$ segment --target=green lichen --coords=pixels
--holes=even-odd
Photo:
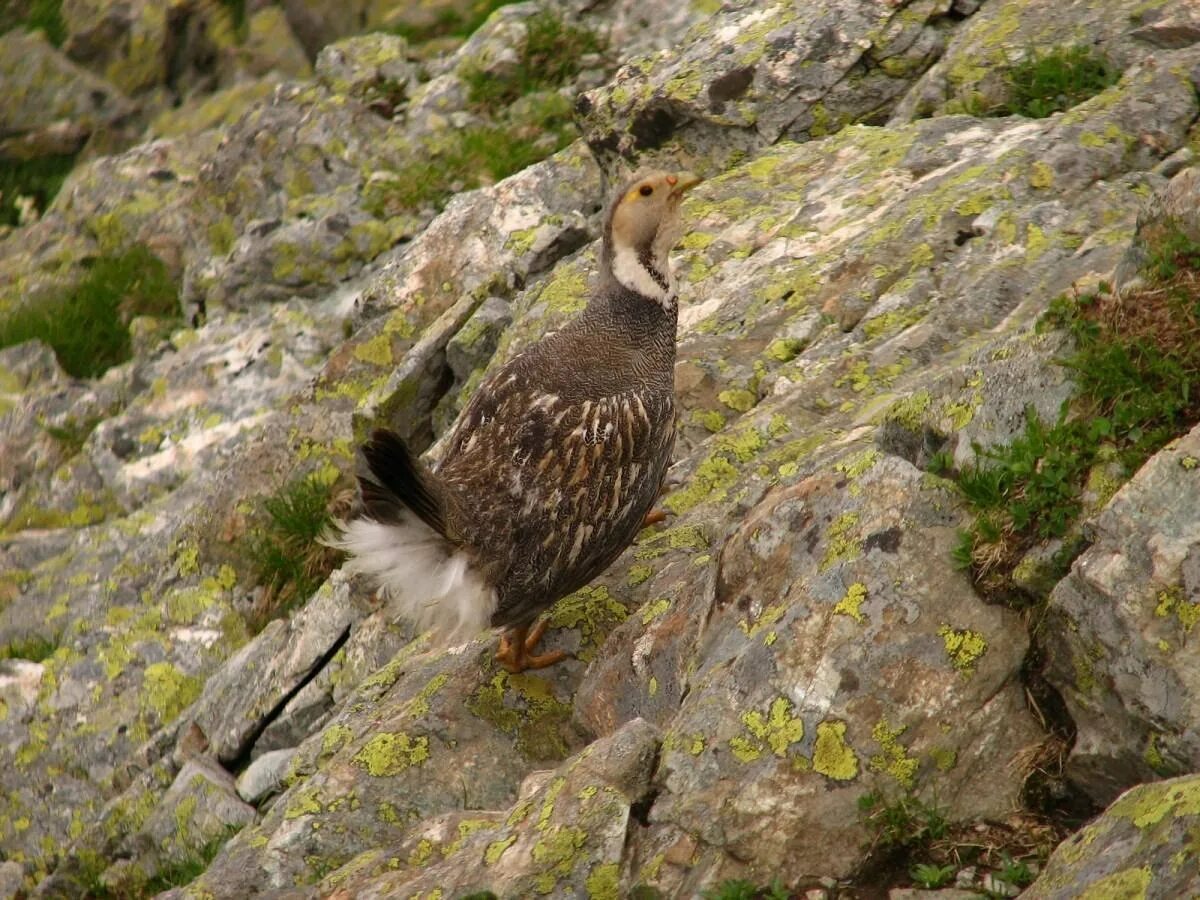
[[[145,669],[141,702],[143,713],[153,712],[161,725],[172,721],[199,696],[203,685],[200,679],[186,675],[166,661],[152,664]]]
[[[354,736],[353,730],[348,726],[341,724],[334,724],[325,729],[322,735],[320,755],[324,757],[331,756],[352,740]]]
[[[957,761],[957,751],[951,748],[937,747],[931,749],[929,754],[934,763],[935,767],[940,771],[947,772],[953,769]]]
[[[374,777],[386,777],[396,775],[412,767],[422,765],[430,758],[429,737],[422,735],[412,738],[404,732],[384,732],[376,735],[367,742],[351,760]]]
[[[543,834],[532,849],[532,858],[541,870],[534,882],[535,890],[542,895],[553,893],[559,880],[569,875],[578,863],[587,838],[587,833],[576,826],[555,826]]]
[[[1032,187],[1036,189],[1047,189],[1053,186],[1055,181],[1055,172],[1049,165],[1041,161],[1037,161],[1031,167],[1029,178],[1029,182]]]
[[[721,391],[718,395],[718,401],[733,410],[743,413],[747,412],[755,406],[758,401],[757,396],[751,391],[744,389],[728,389]]]
[[[549,619],[551,627],[579,629],[581,636],[580,648],[576,655],[580,660],[587,661],[594,659],[599,648],[612,630],[627,618],[629,613],[625,606],[610,594],[608,588],[602,585],[583,588],[557,602],[550,610]]]
[[[905,725],[892,729],[885,720],[880,720],[872,730],[872,737],[879,745],[882,752],[871,757],[868,765],[872,771],[885,772],[890,775],[904,788],[910,790],[914,787],[915,777],[919,762],[916,758],[907,756],[906,748],[900,744],[898,739],[907,729]]]
[[[405,705],[404,714],[413,719],[429,714],[430,709],[430,700],[449,680],[449,674],[442,673],[435,676]]]
[[[860,625],[866,623],[866,617],[861,611],[862,603],[867,599],[867,589],[864,583],[857,582],[850,585],[845,595],[834,605],[834,613],[848,616]]]
[[[943,640],[947,656],[954,668],[966,676],[973,675],[977,661],[986,653],[988,645],[982,633],[966,629],[953,629],[948,624],[942,623],[937,632]]]
[[[654,573],[653,567],[643,564],[635,564],[628,569],[627,582],[630,586],[636,586],[641,584],[648,580]]]
[[[803,721],[798,717],[792,715],[792,706],[789,700],[781,696],[772,701],[766,716],[757,710],[752,710],[741,716],[748,735],[737,735],[729,741],[734,756],[744,763],[759,759],[762,753],[769,748],[774,755],[780,758],[786,757],[788,746],[802,740],[804,733]]]
[[[641,609],[641,619],[643,625],[649,625],[652,621],[665,613],[671,606],[671,600],[666,597],[661,597],[647,602]]]
[[[517,841],[517,835],[510,835],[509,837],[489,843],[485,849],[484,858],[485,865],[492,866],[498,862],[508,848]]]
[[[1121,797],[1109,810],[1110,815],[1127,819],[1141,831],[1156,825],[1169,817],[1173,820],[1200,816],[1200,781],[1194,780],[1173,784],[1153,784],[1140,786]]]
[[[845,512],[838,516],[830,525],[827,538],[827,548],[819,567],[820,571],[825,571],[834,565],[854,560],[861,555],[861,543],[856,536],[859,516],[852,512]]]
[[[1166,618],[1174,614],[1186,634],[1190,632],[1200,620],[1200,603],[1193,603],[1185,597],[1181,586],[1174,586],[1160,592],[1157,596],[1157,604],[1154,612],[1156,617]]]
[[[363,362],[382,367],[392,367],[395,363],[392,351],[391,339],[386,333],[381,333],[357,346],[353,349],[355,358]]]
[[[572,712],[571,705],[560,700],[546,681],[528,674],[513,675],[498,673],[488,682],[480,686],[467,702],[467,709],[473,714],[515,738],[516,749],[530,759],[539,760],[564,759],[568,754],[566,735]]]
[[[688,525],[658,532],[641,539],[635,557],[640,560],[654,559],[672,550],[684,550],[695,553],[709,549],[709,542],[701,527],[694,525]]]
[[[851,480],[857,479],[871,469],[881,457],[880,453],[873,448],[869,448],[837,464],[834,469],[843,473]]]
[[[322,808],[315,791],[297,792],[284,811],[284,819],[289,820],[308,815],[316,815],[322,813]]]
[[[818,724],[812,759],[813,771],[837,781],[850,781],[857,777],[859,770],[859,761],[853,749],[845,742],[846,722],[828,720]]]
[[[691,421],[703,427],[711,433],[716,433],[721,431],[725,427],[726,421],[725,416],[718,411],[697,409],[692,411],[691,416]]]
[[[932,401],[931,395],[928,391],[922,390],[898,401],[888,408],[884,415],[886,421],[895,422],[910,431],[917,431],[923,426],[925,417]]]
[[[602,863],[593,869],[585,881],[588,900],[620,900],[619,881],[619,867],[617,863]]]
[[[1133,868],[1114,873],[1095,882],[1077,895],[1077,900],[1143,900],[1147,895],[1147,891],[1153,880],[1152,872],[1148,866]]]

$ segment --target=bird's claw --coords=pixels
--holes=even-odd
[[[543,619],[531,630],[526,626],[511,629],[502,634],[495,658],[505,670],[514,675],[530,669],[539,669],[547,667],[568,658],[564,651],[552,651],[538,655],[533,654],[548,625],[548,620]]]

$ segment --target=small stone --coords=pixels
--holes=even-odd
[[[236,786],[238,795],[249,804],[258,805],[264,800],[281,789],[292,759],[297,751],[295,747],[270,751],[253,760],[237,779]]]

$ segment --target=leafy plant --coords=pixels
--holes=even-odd
[[[257,516],[264,524],[249,540],[247,551],[258,584],[264,586],[265,593],[257,621],[251,624],[260,627],[271,619],[283,614],[312,594],[334,568],[339,553],[319,543],[319,539],[332,522],[329,507],[332,497],[332,486],[318,477],[309,476],[291,481],[276,493],[263,499]]]
[[[1022,860],[1013,860],[1009,854],[1005,853],[1002,857],[1002,865],[997,874],[1002,881],[1017,887],[1023,887],[1029,885],[1034,879],[1034,874],[1026,862]]]
[[[933,889],[945,886],[955,877],[955,865],[938,865],[930,863],[920,863],[913,866],[910,870],[911,877],[921,888]]]
[[[1068,109],[1101,92],[1119,80],[1121,74],[1107,59],[1085,46],[1056,48],[1044,53],[1034,50],[1026,59],[1012,67],[1006,74],[1010,100],[1003,114],[1017,114],[1033,118],[1044,118],[1056,112]]]
[[[22,306],[0,319],[0,348],[39,338],[53,348],[60,363],[69,374],[78,377],[96,377],[112,366],[128,359],[132,353],[128,323],[136,315],[178,316],[178,290],[163,263],[144,246],[136,245],[121,254],[95,258],[82,281],[60,293]]]

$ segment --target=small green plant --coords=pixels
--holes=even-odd
[[[942,811],[935,803],[927,803],[913,794],[906,794],[890,801],[880,791],[872,791],[859,797],[857,803],[860,815],[866,825],[873,833],[873,846],[884,848],[906,848],[922,845],[945,836],[950,827]]]
[[[144,246],[136,245],[121,254],[95,258],[81,281],[60,293],[22,306],[0,319],[0,348],[37,338],[51,346],[64,370],[75,377],[97,377],[110,367],[130,358],[131,350],[128,322],[137,315],[152,315],[167,318],[178,316],[178,289],[162,262]]]
[[[15,639],[4,645],[0,646],[0,659],[18,659],[31,662],[42,662],[52,656],[59,645],[57,639],[52,639],[37,635],[30,635],[25,637]]]
[[[70,418],[61,426],[43,425],[43,430],[60,445],[65,457],[69,458],[78,454],[89,436],[103,418],[97,417],[91,417],[81,421]]]
[[[526,34],[517,65],[513,71],[499,76],[476,68],[468,69],[463,75],[471,102],[487,109],[498,109],[531,92],[561,85],[578,73],[581,56],[600,51],[604,48],[598,36],[591,31],[566,24],[554,11],[543,10],[525,20]]]
[[[331,524],[330,504],[332,497],[332,486],[312,476],[292,480],[276,493],[263,499],[257,516],[264,524],[249,539],[247,552],[258,584],[266,589],[253,626],[260,629],[269,620],[283,614],[310,596],[331,572],[338,558],[338,553],[320,543],[319,539]]]
[[[223,833],[209,841],[194,854],[173,862],[159,870],[144,886],[140,892],[140,896],[149,898],[175,887],[180,887],[189,884],[205,871],[228,840],[240,830],[240,826],[227,826]]]
[[[1056,48],[1044,53],[1034,50],[1026,59],[1012,67],[1006,74],[1010,100],[1002,114],[1016,114],[1032,118],[1044,118],[1054,113],[1068,109],[1108,88],[1119,80],[1121,74],[1107,59],[1085,46]]]
[[[1032,883],[1035,877],[1033,872],[1024,860],[1015,860],[1007,853],[1002,853],[1001,866],[996,875],[1003,881],[1017,887],[1024,887]]]
[[[953,865],[939,865],[931,863],[920,863],[912,866],[910,870],[910,876],[920,887],[928,889],[935,889],[948,885],[954,877],[956,869]]]
[[[0,225],[16,226],[20,224],[20,214],[19,197],[32,198],[34,209],[40,213],[46,210],[75,164],[76,158],[75,154],[47,155],[28,160],[4,160],[0,168]]]

